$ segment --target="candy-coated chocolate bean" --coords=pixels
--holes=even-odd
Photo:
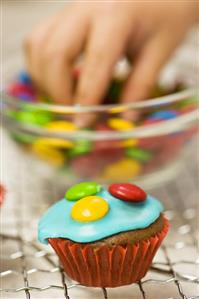
[[[110,118],[108,121],[108,125],[111,129],[120,131],[125,130],[131,130],[136,127],[135,126],[134,124],[126,120],[119,118]],[[132,138],[132,139],[123,140],[120,142],[123,148],[124,147],[128,147],[137,145],[138,141],[137,140]]]
[[[1,184],[0,186],[0,205],[2,205],[5,195],[5,189]]]
[[[142,162],[146,162],[150,160],[152,158],[152,154],[148,151],[144,150],[140,148],[137,148],[133,147],[135,148],[130,148],[126,149],[126,153],[125,151],[126,156]]]
[[[98,158],[95,154],[91,152],[90,154],[82,155],[83,156],[78,156],[70,161],[70,167],[75,174],[85,180],[85,178],[88,179],[94,179],[101,172],[103,168],[103,164],[101,163],[101,159]]]
[[[118,149],[122,147],[121,141],[120,143],[118,140],[97,140],[99,141],[95,141],[93,145],[93,149],[94,151],[97,150],[95,151],[101,150],[105,150],[107,149],[108,151],[111,150],[113,151]]]
[[[126,148],[131,147],[133,147],[137,145],[138,144],[138,140],[136,139],[126,139],[128,140],[123,140],[122,142],[122,146]]]
[[[11,118],[17,120],[18,112],[19,111],[14,110],[10,110],[10,109],[6,111],[6,116]]]
[[[186,106],[182,108],[181,107],[180,114],[186,114],[191,112],[195,110],[197,108],[193,106]]]
[[[137,139],[128,139],[126,140],[102,140],[96,141],[94,145],[94,149],[115,148],[126,147],[134,146],[138,143]],[[100,123],[96,125],[96,131],[105,131],[109,132],[114,131],[114,129],[117,127],[112,128],[106,124],[104,123]],[[111,121],[114,123],[112,124],[113,126],[116,122],[116,125],[119,124],[117,120],[118,120],[117,118],[112,118],[108,121],[112,122]],[[121,120],[123,124],[123,120],[119,118],[119,123]],[[131,129],[133,128],[132,124],[130,124]],[[127,122],[125,121],[124,121],[125,123]],[[121,130],[123,129],[118,129]]]
[[[154,113],[150,115],[149,119],[166,120],[172,119],[177,117],[178,115],[177,111],[175,110],[162,110],[160,111],[154,112]]]
[[[76,202],[72,208],[71,215],[72,217],[75,221],[86,222],[96,221],[102,218],[107,214],[109,210],[109,206],[106,200],[100,197],[96,196],[89,196],[81,199],[77,202]]]
[[[34,102],[35,98],[34,96],[26,93],[20,93],[17,95],[17,99],[18,98],[23,101],[30,102]]]
[[[165,139],[165,136],[163,135],[159,135],[161,136],[154,136],[147,138],[140,138],[139,141],[138,145],[140,148],[154,152],[157,152],[158,150],[162,145]]]
[[[122,105],[117,105],[113,107],[109,108],[109,112],[113,114],[116,114],[121,113],[127,111],[127,109],[124,105],[120,104]]]
[[[109,148],[105,148],[103,149],[93,150],[91,153],[84,155],[76,157],[76,158],[71,160],[70,163],[71,168],[76,174],[84,179],[86,178],[91,179],[91,180],[96,178],[103,171],[104,167],[119,160],[124,156],[124,152],[123,149],[115,148],[116,149]]]
[[[148,119],[144,120],[143,124],[141,125],[153,125],[161,122],[161,119],[157,119],[155,118],[151,119],[152,118]]]
[[[30,77],[27,72],[23,71],[21,71],[18,75],[17,80],[22,83],[29,85],[33,82],[32,81]]]
[[[123,159],[115,163],[108,166],[107,167],[102,175],[103,179],[106,179],[111,181],[128,180],[129,180],[140,174],[142,168],[140,163],[134,160],[125,158],[127,159]]]
[[[108,126],[113,129],[116,130],[122,131],[123,130],[132,130],[135,126],[132,122],[125,120],[121,118],[110,118],[107,123],[108,123]]]
[[[13,96],[17,97],[20,94],[24,94],[22,93],[28,94],[32,96],[36,95],[34,90],[31,86],[16,82],[17,83],[14,83],[8,87],[8,93]]]
[[[17,120],[20,122],[29,124],[33,124],[42,126],[47,124],[52,118],[52,115],[49,113],[45,111],[19,111],[17,114]]]
[[[20,133],[12,133],[12,135],[13,139],[20,143],[28,144],[32,144],[36,139],[36,137],[30,134]]]
[[[197,95],[190,98],[183,101],[180,101],[176,103],[175,108],[178,109],[182,109],[186,107],[193,107],[197,108],[198,106],[198,96]]]
[[[72,148],[73,146],[73,142],[72,142],[68,140],[57,138],[47,138],[45,137],[40,139],[40,144],[42,144],[46,146],[57,148],[64,149]]]
[[[62,166],[65,162],[65,156],[58,150],[52,147],[46,146],[43,142],[38,139],[32,146],[32,152],[39,158],[56,166]]]
[[[57,131],[58,132],[70,131],[74,131],[78,129],[77,128],[74,123],[67,121],[53,121],[49,123],[46,127],[48,129],[55,132]]]
[[[98,123],[97,125],[96,123],[95,130],[98,131],[103,131],[104,132],[105,131],[110,132],[115,131],[109,127],[108,124],[104,123]]]
[[[84,197],[85,197],[97,194],[100,191],[101,187],[100,185],[94,182],[84,182],[77,184],[68,189],[68,190],[65,195],[65,198],[68,200],[72,201],[76,201]]]
[[[146,200],[147,195],[146,194],[141,188],[135,185],[128,183],[117,183],[110,185],[108,189],[111,194],[116,197],[120,199],[125,201],[136,202],[142,202],[145,200]]]
[[[121,148],[104,148],[96,150],[95,151],[94,149],[93,154],[95,158],[95,161],[99,161],[98,162],[102,167],[104,167],[111,164],[109,163],[113,163],[121,160],[124,156],[124,150]]]
[[[69,152],[69,156],[71,157],[75,157],[77,156],[86,154],[90,152],[92,148],[92,145],[91,141],[87,140],[80,140],[76,141],[74,145]]]

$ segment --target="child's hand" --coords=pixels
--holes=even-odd
[[[164,1],[153,1],[155,2],[137,1],[126,1],[83,2],[74,2],[63,11],[41,25],[27,38],[26,47],[26,53],[28,68],[35,82],[58,102],[69,104],[78,103],[86,105],[100,103],[112,77],[114,65],[122,56],[127,55],[133,62],[133,67],[126,84],[121,101],[126,102],[143,99],[157,80],[160,70],[174,50],[183,39],[187,31],[197,18],[197,1],[186,0]],[[72,95],[72,71],[74,62],[83,51],[84,53],[84,65],[76,91]]]

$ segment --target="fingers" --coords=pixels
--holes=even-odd
[[[58,18],[49,24],[45,24],[34,33],[34,40],[32,37],[28,52],[30,73],[38,84],[57,102],[60,103],[70,104],[72,99],[72,86],[71,71],[73,62],[80,52],[81,52],[86,35],[87,27],[86,19],[79,15],[78,20],[73,13],[68,14],[60,14]]]
[[[41,53],[47,40],[49,33],[53,31],[52,30],[56,23],[58,19],[58,16],[54,17],[52,17],[44,23],[37,26],[35,30],[25,39],[24,48],[25,54],[25,58],[28,71],[33,79],[37,85],[41,87],[42,86],[43,76],[43,72],[41,66]]]
[[[142,100],[146,98],[149,94],[151,90],[156,82],[159,76],[160,71],[174,50],[177,45],[179,41],[176,37],[172,36],[169,31],[165,30],[157,33],[156,35],[147,40],[140,52],[134,65],[123,92],[122,96],[121,101],[125,103]]]
[[[83,68],[75,97],[76,102],[82,104],[95,104],[99,103],[101,99],[105,92],[112,74],[114,66],[120,57],[126,45],[128,33],[124,31],[124,28],[115,22],[107,20],[103,20],[100,22],[96,23],[90,35],[88,45],[85,54],[85,60]],[[119,43],[115,35],[117,33],[120,37],[120,41]]]
[[[125,23],[121,24],[112,20],[111,22],[107,17],[107,20],[101,20],[94,26],[90,35],[88,44],[86,49],[85,56],[84,66],[82,70],[80,78],[75,95],[74,99],[76,104],[89,105],[94,105],[99,104],[105,95],[107,89],[111,79],[114,67],[116,63],[119,59],[125,49],[128,38],[129,33],[128,28],[125,28],[124,24]],[[80,118],[76,119],[77,125],[84,126],[86,121],[89,121],[87,114],[84,118],[83,114]],[[116,37],[116,32],[119,37],[120,35],[120,41]]]
[[[43,57],[43,63],[45,75],[45,85],[48,89],[49,93],[55,101],[68,104],[72,102],[72,67],[74,59],[78,56],[82,49],[86,37],[87,29],[87,21],[83,18],[79,18],[78,23],[76,19],[72,18],[68,18],[66,26],[62,26],[62,20],[60,23],[53,35],[48,41],[48,45],[45,51],[45,57]]]

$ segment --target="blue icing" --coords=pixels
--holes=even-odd
[[[75,203],[75,202],[65,200],[64,198],[52,206],[41,219],[39,225],[39,240],[43,243],[48,243],[48,238],[65,238],[76,242],[85,243],[93,242],[118,233],[131,230],[146,228],[158,218],[163,208],[162,204],[152,196],[148,195],[146,200],[141,203],[135,203],[125,202],[114,197],[106,191],[102,190],[97,195],[106,199],[109,204],[109,212],[102,218],[93,222],[78,222],[72,219],[70,215],[71,213],[71,209]]]

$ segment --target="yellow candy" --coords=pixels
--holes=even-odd
[[[73,142],[71,141],[58,138],[42,138],[38,141],[40,142],[40,146],[42,144],[47,147],[61,148],[64,149],[72,148],[73,146]]]
[[[48,129],[52,131],[59,132],[72,131],[76,131],[77,129],[77,127],[72,122],[66,121],[55,121],[48,123],[49,124],[45,127]]]
[[[75,203],[72,209],[71,214],[72,218],[77,221],[84,222],[88,222],[95,221],[100,219],[106,215],[109,209],[109,206],[107,202],[103,198],[96,196],[89,196],[81,199]]]
[[[138,144],[138,140],[136,139],[129,139],[122,141],[123,148],[124,147],[133,147],[137,145]]]
[[[112,113],[120,113],[125,111],[128,109],[126,107],[121,105],[122,106],[117,106],[112,108],[111,107],[109,111]]]
[[[115,130],[122,131],[135,129],[135,125],[133,123],[123,119],[119,118],[110,118],[108,121],[108,123],[109,127]],[[129,147],[134,146],[138,144],[138,140],[136,139],[128,139],[121,142],[124,147]]]
[[[113,129],[116,130],[122,131],[125,130],[130,130],[134,128],[135,126],[134,124],[126,120],[119,118],[110,118],[108,121],[108,126]]]
[[[46,127],[49,130],[53,132],[60,132],[73,131],[77,130],[76,126],[71,122],[65,121],[54,121],[49,123],[48,123]],[[49,145],[50,146],[64,148],[71,148],[75,145],[74,144],[73,142],[69,140],[65,140],[60,138],[45,138],[45,143]]]
[[[120,180],[124,181],[126,179],[131,179],[140,174],[141,170],[141,164],[134,160],[130,159],[123,159],[118,162],[113,164],[109,166],[104,170],[104,174],[102,175],[103,179],[110,180]]]
[[[60,166],[64,164],[65,160],[65,156],[61,152],[54,148],[49,146],[42,142],[42,140],[37,140],[32,146],[32,152],[37,155],[37,157],[41,158],[41,159],[46,161],[56,166]]]

